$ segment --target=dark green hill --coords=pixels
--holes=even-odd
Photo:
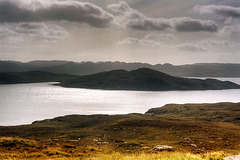
[[[32,71],[28,72],[12,72],[0,73],[0,84],[9,84],[22,83],[26,83],[43,82],[57,82],[72,79],[77,77],[78,76],[63,74],[55,74],[46,72],[38,71]]]
[[[108,72],[104,72],[85,76],[81,76],[76,79],[64,82],[59,85],[64,87],[83,88],[97,89],[120,90],[144,90],[157,91],[178,90],[208,90],[231,89],[236,89],[240,88],[240,86],[231,82],[225,81],[221,81],[213,79],[200,80],[198,79],[191,79],[175,77],[169,75],[161,72],[146,68],[143,68],[131,71],[119,70],[115,70]]]

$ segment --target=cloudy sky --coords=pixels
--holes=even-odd
[[[194,63],[207,63],[211,62],[224,63],[240,63],[240,3],[236,0],[131,0],[35,0],[0,0],[0,60],[14,60],[18,61],[45,60],[99,61],[115,61],[157,63],[189,64]]]

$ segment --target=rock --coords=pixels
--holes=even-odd
[[[197,147],[197,145],[195,144],[191,144],[192,147]]]
[[[71,139],[68,141],[73,142],[78,142],[78,140],[71,140]]]
[[[94,142],[98,142],[98,139],[93,139]]]
[[[224,160],[240,160],[240,155],[235,155],[231,156],[224,158]]]
[[[173,147],[172,146],[162,145],[158,145],[153,148],[151,149],[154,151],[159,151],[170,150],[168,151],[173,150]]]
[[[116,143],[124,143],[126,141],[123,139],[119,139],[114,141]]]

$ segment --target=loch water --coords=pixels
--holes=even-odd
[[[166,104],[173,103],[183,104],[186,103],[206,103],[229,102],[240,102],[240,89],[220,90],[192,91],[156,91],[152,92],[146,91],[119,91],[97,90],[89,89],[67,88],[59,87],[61,86],[51,85],[55,82],[49,83],[36,83],[22,84],[0,85],[0,126],[28,124],[32,123],[33,121],[47,119],[65,115],[76,114],[88,115],[93,114],[116,114],[139,113],[144,113],[149,109],[155,107],[160,107]],[[228,80],[240,84],[240,78],[217,78],[221,80]]]

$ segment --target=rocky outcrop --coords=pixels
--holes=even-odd
[[[152,151],[172,151],[173,149],[173,147],[172,146],[164,145],[159,145],[155,146],[153,149],[152,147]]]

